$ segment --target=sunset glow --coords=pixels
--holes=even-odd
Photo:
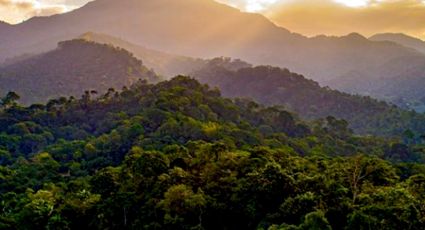
[[[344,4],[350,7],[363,7],[368,5],[369,1],[367,0],[335,0],[336,2]]]
[[[319,34],[334,35],[343,35],[355,31],[367,36],[381,32],[399,32],[425,39],[425,27],[423,23],[425,20],[425,5],[423,0],[215,0],[219,2],[226,4],[246,12],[257,13],[263,14],[275,23],[292,31],[309,36],[314,36]],[[35,16],[45,16],[69,11],[78,8],[91,0],[0,0],[0,20],[14,24],[19,23]]]

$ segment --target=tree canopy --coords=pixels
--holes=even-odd
[[[225,99],[220,92],[187,77],[181,76],[154,85],[142,80],[123,90],[110,89],[94,98],[89,90],[79,98],[59,98],[44,104],[36,104],[27,107],[14,103],[0,109],[0,229],[262,229],[266,230],[285,229],[422,229],[425,223],[425,182],[424,149],[421,144],[353,134],[347,122],[333,117],[307,122],[280,107],[265,107],[246,99]]]

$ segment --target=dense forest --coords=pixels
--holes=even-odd
[[[287,5],[284,1],[228,0],[98,0],[60,1],[50,5],[40,1],[0,1],[0,20],[15,18],[16,25],[0,22],[0,230],[131,230],[405,230],[425,230],[425,112],[425,41],[401,34],[382,34],[367,38],[357,33],[340,36],[305,36],[279,26],[288,22],[283,17],[295,12],[293,19],[313,20],[317,32],[323,24],[328,30],[335,24],[312,18],[308,13],[319,9],[319,15],[343,16],[347,11],[353,19],[365,16],[379,21],[380,26],[367,25],[368,31],[402,27],[417,35],[415,16],[400,24],[410,12],[417,13],[421,10],[418,1],[365,1],[361,3],[345,0],[302,1]],[[365,31],[360,24],[342,28],[348,30]],[[21,22],[19,16],[39,15]],[[392,12],[391,16],[383,16],[378,12]]]
[[[350,128],[359,134],[368,134],[384,136],[401,136],[406,133],[413,132],[418,141],[425,132],[425,115],[411,111],[404,110],[393,105],[368,97],[347,94],[325,87],[321,87],[317,82],[307,79],[301,75],[282,68],[267,66],[260,66],[252,67],[242,61],[225,58],[215,58],[199,69],[189,74],[202,82],[220,88],[224,96],[231,97],[249,97],[262,104],[269,105],[281,105],[307,119],[316,119],[331,116],[346,120],[350,123]]]
[[[220,92],[187,77],[180,76],[168,81],[152,84],[142,80],[121,90],[109,89],[104,95],[94,95],[88,91],[77,99],[73,97],[51,100],[46,104],[35,104],[27,107],[18,104],[19,95],[11,91],[1,99],[0,124],[0,229],[262,229],[266,230],[301,229],[423,229],[425,222],[425,146],[413,138],[394,140],[354,135],[346,121],[332,117],[306,122],[280,107],[265,107],[246,99],[225,99]]]
[[[14,91],[21,95],[20,103],[28,104],[46,102],[47,100],[63,96],[80,96],[86,90],[91,90],[103,92],[110,88],[120,88],[124,86],[128,86],[140,79],[146,79],[152,81],[157,81],[157,75],[145,67],[140,60],[136,59],[131,53],[123,49],[87,41],[80,39],[75,40],[60,42],[55,50],[43,54],[21,58],[15,61],[9,61],[8,65],[0,68],[0,93],[5,94],[10,91]]]

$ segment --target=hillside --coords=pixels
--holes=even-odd
[[[164,67],[168,70],[172,70],[171,65],[157,65],[166,61],[170,61],[176,64],[174,71],[178,69],[183,73],[196,78],[203,82],[219,88],[226,97],[244,97],[251,98],[261,104],[282,106],[298,114],[305,119],[317,119],[332,116],[349,121],[351,127],[357,134],[370,134],[384,136],[402,136],[406,130],[413,130],[418,137],[425,132],[425,117],[419,114],[405,111],[385,103],[368,97],[354,96],[337,91],[322,87],[316,82],[309,80],[298,74],[277,67],[261,66],[255,67],[238,59],[234,60],[227,58],[217,58],[210,60],[203,60],[177,56],[143,48],[109,36],[90,33],[84,35],[84,40],[77,40],[61,43],[60,47],[55,50],[45,54],[15,62],[2,70],[0,79],[1,87],[4,96],[8,91],[15,91],[22,97],[21,102],[28,104],[34,102],[42,102],[58,96],[79,96],[89,89],[105,93],[110,87],[120,89],[123,85],[127,86],[138,79],[155,80],[155,74],[147,70],[157,67]],[[145,67],[127,51],[121,49],[126,46],[139,57],[149,60]],[[409,90],[412,97],[420,95],[422,91]],[[395,90],[396,86],[387,85],[384,89]],[[105,45],[94,43],[93,39],[105,43]],[[399,82],[397,86],[407,86],[407,83]],[[380,93],[390,93],[381,89]],[[121,47],[115,48],[107,44]],[[399,88],[398,92],[403,93]],[[395,78],[392,82],[396,83]]]
[[[45,102],[49,99],[55,98],[61,96],[73,96],[78,97],[83,94],[86,90],[95,90],[101,93],[105,92],[110,88],[120,89],[124,86],[128,86],[140,79],[145,79],[151,81],[157,80],[155,74],[142,65],[141,61],[133,57],[132,54],[124,50],[81,40],[73,40],[71,41],[60,42],[55,50],[14,62],[6,67],[0,68],[0,94],[3,95],[10,91],[14,91],[21,96],[20,102],[25,104]]]
[[[101,44],[107,44],[127,50],[134,54],[137,59],[143,60],[144,65],[150,68],[155,72],[167,78],[171,78],[180,74],[186,74],[191,72],[199,68],[205,64],[205,60],[198,59],[177,55],[167,53],[158,51],[157,50],[149,49],[139,45],[133,44],[124,40],[107,35],[98,33],[88,32],[79,37],[79,39],[83,39],[89,41],[95,42]]]
[[[351,95],[327,88],[323,88],[316,82],[307,79],[300,75],[281,68],[267,66],[247,67],[241,67],[231,70],[227,67],[232,65],[231,61],[227,60],[216,59],[203,68],[190,74],[204,83],[219,87],[222,91],[224,96],[231,97],[242,97],[251,98],[260,103],[268,105],[280,105],[295,112],[304,118],[309,119],[316,119],[331,116],[346,120],[350,123],[350,127],[358,133],[391,136],[401,136],[408,129],[412,130],[418,134],[425,133],[425,116],[414,112],[405,111],[383,102],[367,97]]]
[[[329,117],[324,122],[309,126],[288,112],[276,107],[264,107],[247,100],[232,101],[221,97],[219,92],[186,77],[179,77],[154,85],[140,82],[114,95],[106,94],[97,99],[84,97],[72,100],[59,101],[54,105],[37,105],[23,107],[15,103],[12,97],[2,101],[0,112],[0,226],[4,229],[137,229],[270,229],[402,229],[407,225],[414,230],[421,230],[424,224],[424,165],[411,162],[424,162],[423,146],[407,145],[371,137],[357,137],[352,135],[345,122]]]
[[[421,39],[406,35],[407,34],[395,33],[384,33],[382,34],[377,34],[369,38],[370,40],[377,41],[390,41],[404,46],[407,47],[415,49],[423,53],[425,53],[425,41],[421,40]]]
[[[321,36],[309,38],[291,32],[274,24],[259,14],[245,13],[231,7],[209,0],[124,0],[120,1],[110,0],[96,0],[72,12],[48,17],[37,17],[17,25],[13,26],[13,31],[6,33],[0,32],[1,37],[0,48],[0,61],[24,53],[36,53],[54,48],[57,42],[74,38],[88,31],[93,31],[117,37],[135,44],[164,52],[192,57],[207,58],[222,56],[242,59],[254,64],[264,64],[285,67],[305,75],[321,83],[333,79],[338,79],[348,75],[353,71],[360,71],[363,76],[372,79],[380,76],[380,72],[376,73],[371,71],[375,66],[379,66],[395,58],[416,55],[415,51],[390,42],[373,42],[356,33],[341,37],[331,37]]]

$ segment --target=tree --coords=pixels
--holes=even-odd
[[[16,105],[16,100],[17,102],[20,98],[20,97],[17,93],[13,92],[9,92],[6,96],[0,99],[0,104],[2,108],[6,109]]]
[[[176,185],[168,189],[169,190],[164,194],[164,198],[159,204],[165,213],[164,220],[165,224],[168,224],[172,226],[184,226],[183,229],[198,227],[202,227],[202,217],[203,209],[206,205],[206,198],[201,189],[198,193],[194,193],[191,187],[184,185]]]

